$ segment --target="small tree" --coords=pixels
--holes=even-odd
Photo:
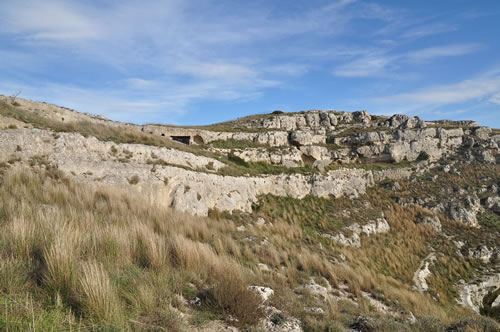
[[[19,106],[20,104],[16,101],[17,97],[21,94],[22,90],[18,90],[9,97],[11,104],[15,106]]]

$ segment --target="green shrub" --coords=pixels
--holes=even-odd
[[[417,158],[418,161],[422,161],[429,160],[430,157],[428,153],[424,151],[420,152],[420,153]]]

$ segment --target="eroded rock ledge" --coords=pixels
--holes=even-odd
[[[5,162],[12,159],[26,160],[38,156],[46,156],[47,160],[61,170],[78,178],[119,186],[126,186],[149,196],[154,204],[168,205],[178,210],[197,215],[207,215],[210,208],[225,211],[241,210],[249,212],[260,195],[270,194],[300,198],[310,195],[321,197],[337,197],[344,196],[354,198],[364,194],[368,186],[373,186],[377,178],[409,176],[412,173],[404,169],[377,171],[344,168],[330,171],[325,174],[285,174],[254,177],[243,177],[223,176],[210,173],[207,167],[215,169],[221,168],[225,165],[214,159],[170,149],[131,144],[117,144],[100,141],[92,137],[87,138],[75,133],[53,133],[49,131],[36,129],[15,129],[0,131],[0,160]],[[152,165],[147,163],[153,156],[167,160],[169,165]],[[194,171],[201,168],[204,172]]]

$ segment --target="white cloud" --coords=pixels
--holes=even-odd
[[[494,103],[500,91],[500,75],[497,74],[489,74],[471,79],[466,80],[456,83],[429,87],[406,93],[383,97],[375,98],[375,101],[382,103],[414,103],[420,105],[436,105],[453,104],[475,100],[481,100],[488,99]]]
[[[124,82],[126,86],[134,89],[148,89],[156,86],[160,83],[159,82],[151,80],[141,79],[143,78],[128,78],[130,79],[125,79]]]
[[[33,1],[26,1],[21,4],[17,1],[11,1],[7,0],[2,6],[3,15],[3,23],[0,23],[3,30],[29,40],[45,40],[58,42],[64,40],[69,41],[82,40],[99,38],[100,32],[88,15],[80,14],[82,8],[72,3],[67,3],[55,0],[49,0],[41,2]]]
[[[481,46],[478,44],[453,44],[451,45],[445,45],[426,48],[418,50],[411,52],[407,55],[408,59],[412,61],[425,61],[440,57],[459,56],[468,54],[479,50]]]
[[[403,38],[411,38],[409,39],[426,37],[432,35],[450,32],[458,30],[458,26],[454,24],[442,23],[431,23],[429,24],[425,24],[413,27],[409,29],[404,33],[402,35]]]
[[[489,100],[490,102],[495,104],[500,105],[500,92],[498,93],[493,95]]]
[[[384,55],[369,55],[340,66],[334,71],[334,75],[344,77],[367,77],[382,76],[387,75],[397,57],[393,57]]]
[[[476,51],[481,48],[481,44],[459,44],[443,45],[420,49],[405,53],[390,54],[381,52],[366,55],[357,59],[339,66],[334,70],[333,74],[337,76],[346,77],[384,77],[397,78],[396,71],[404,67],[409,63],[413,63],[429,61],[440,57],[461,56]],[[412,78],[415,76],[410,74],[405,74],[405,78]]]
[[[54,61],[53,55],[59,57],[61,62],[71,61],[113,70],[114,80],[103,82],[104,88],[92,90],[82,88],[81,94],[91,96],[85,102],[75,93],[65,90],[82,105],[87,105],[90,100],[99,100],[111,110],[117,109],[114,105],[120,101],[124,104],[159,105],[166,108],[176,104],[178,109],[185,109],[189,103],[202,99],[244,100],[258,97],[265,89],[282,85],[283,76],[303,76],[312,66],[282,60],[288,55],[314,57],[316,43],[323,38],[342,35],[350,22],[357,18],[384,19],[386,14],[380,6],[365,5],[354,0],[337,0],[324,6],[279,16],[270,7],[257,4],[245,4],[230,8],[215,1],[199,2],[175,0],[162,1],[150,0],[107,1],[105,4],[72,0],[25,0],[21,3],[16,0],[2,0],[0,4],[1,15],[0,34],[15,42],[24,52],[23,63],[37,63],[38,69]],[[321,60],[353,53],[352,47],[332,47],[333,52],[322,52]],[[312,44],[311,51],[304,52],[304,42]],[[104,98],[104,93],[109,93],[114,99]],[[61,94],[53,94],[59,101],[63,99]],[[62,87],[41,82],[44,86]],[[287,48],[280,47],[285,39]],[[96,104],[96,111],[103,108]],[[17,57],[8,57],[13,62]]]
[[[267,73],[269,73],[281,75],[296,76],[300,76],[308,72],[309,70],[312,66],[311,65],[292,63],[284,63],[286,64],[271,65],[264,68],[262,69]]]
[[[246,66],[238,64],[224,63],[198,63],[196,64],[181,64],[175,67],[177,71],[195,76],[210,78],[224,78],[234,80],[246,79],[256,77],[257,73],[252,69]]]

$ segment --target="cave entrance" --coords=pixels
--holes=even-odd
[[[188,145],[190,144],[190,141],[191,137],[189,136],[170,136],[171,139],[178,142]]]
[[[203,138],[199,135],[195,135],[193,138],[193,139],[195,143],[200,145],[204,144],[204,142]]]

